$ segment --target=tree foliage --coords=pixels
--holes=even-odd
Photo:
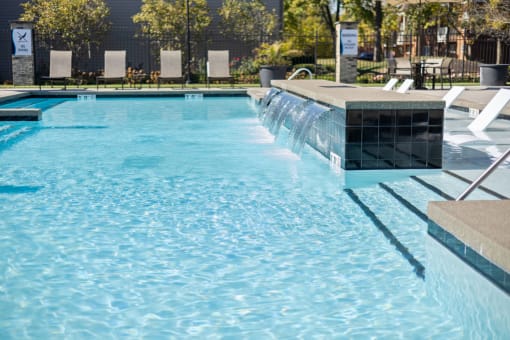
[[[185,44],[187,25],[186,0],[144,0],[139,13],[133,15],[133,22],[141,25],[142,32],[152,35],[151,37],[161,41],[163,48],[182,49]],[[210,24],[211,20],[206,0],[189,0],[189,6],[190,32],[194,37],[203,35],[205,30]]]
[[[469,3],[467,12],[468,14],[467,28],[468,28],[477,35],[488,35],[496,37],[496,38],[509,41],[510,39],[510,0],[489,0],[484,3]]]
[[[89,51],[92,45],[99,44],[104,36],[110,28],[110,24],[108,20],[109,13],[109,9],[103,0],[31,0],[22,4],[24,11],[19,20],[31,21],[35,22],[34,27],[40,38],[47,41],[51,45],[58,43],[64,44],[62,47],[73,51],[78,56],[85,51]]]
[[[278,19],[275,11],[269,11],[261,0],[224,0],[222,6],[218,10],[221,19],[219,25],[222,34],[229,37],[234,37],[244,41],[255,41],[262,43],[274,34],[277,24]]]
[[[308,54],[315,48],[316,36],[327,41],[319,42],[319,56],[322,52],[320,50],[324,49],[328,51],[332,50],[335,39],[335,29],[334,22],[336,21],[334,12],[332,13],[329,0],[284,0],[284,21],[285,33],[288,40]],[[329,39],[325,38],[329,35]],[[330,52],[325,53],[330,55]]]
[[[408,28],[414,31],[418,31],[424,29],[436,26],[439,21],[443,18],[447,18],[448,7],[437,3],[424,3],[420,5],[420,4],[407,5],[405,8],[405,14],[407,18]]]
[[[344,5],[346,14],[343,19],[356,21],[360,23],[361,33],[371,34],[378,29],[378,25],[380,26],[381,34],[384,36],[390,33],[398,30],[398,17],[399,9],[394,6],[382,6],[384,2],[383,1],[361,0],[344,0]],[[376,22],[379,15],[380,17],[380,23]]]
[[[364,24],[375,32],[374,53],[374,60],[378,61],[382,60],[383,55],[382,46],[382,40],[383,18],[384,18],[383,11],[382,1],[362,0],[345,0],[345,5],[348,15],[360,22]]]
[[[286,31],[300,32],[314,30],[328,30],[334,37],[335,31],[335,23],[338,19],[341,1],[337,0],[284,0],[285,15],[284,24]],[[308,26],[308,24],[313,24],[313,26]],[[332,11],[333,7],[336,9]]]

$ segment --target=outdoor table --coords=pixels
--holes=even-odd
[[[435,66],[427,66],[433,68],[433,70],[432,89],[435,89],[435,71],[436,67],[441,67],[434,63],[429,63],[422,60],[423,61],[413,62],[412,64],[414,67],[415,72],[414,73],[414,77],[415,89],[419,89],[424,90],[428,89],[424,86],[425,72],[425,67],[428,65],[437,65]]]

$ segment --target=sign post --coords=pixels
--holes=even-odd
[[[358,37],[357,22],[342,22],[336,24],[337,41],[336,52],[336,82],[341,83],[355,83],[357,74]]]
[[[12,53],[12,69],[13,85],[34,85],[34,59],[33,36],[33,23],[31,22],[14,21],[10,23],[11,29]]]

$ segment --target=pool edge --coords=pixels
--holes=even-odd
[[[451,251],[510,295],[510,200],[500,200],[498,201],[433,201],[428,204],[427,213],[429,220],[428,233]]]

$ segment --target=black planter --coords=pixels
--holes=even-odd
[[[509,64],[480,64],[480,85],[491,86],[505,86],[508,79],[508,70]]]
[[[260,71],[259,71],[261,86],[264,87],[271,87],[271,80],[274,79],[285,79],[286,74],[287,66],[271,66],[267,65],[267,66],[264,65],[260,67]]]

